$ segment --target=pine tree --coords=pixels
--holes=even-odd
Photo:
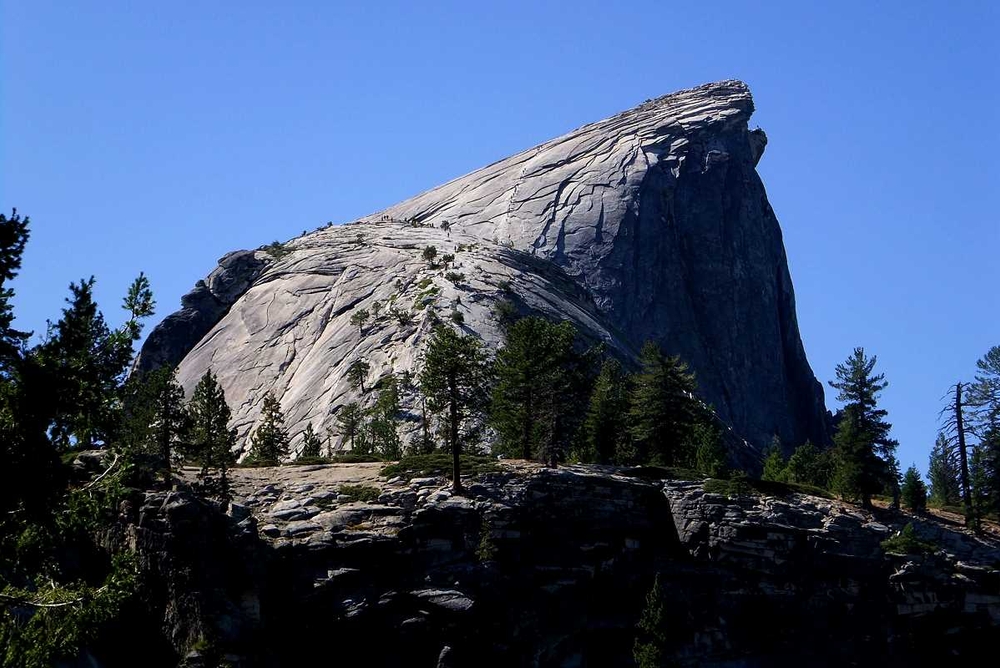
[[[885,473],[882,493],[891,498],[891,504],[890,508],[894,510],[899,510],[900,506],[900,489],[901,475],[899,462],[894,453],[889,453],[886,458],[884,467]]]
[[[370,312],[365,309],[359,309],[353,313],[350,319],[351,324],[357,326],[359,330],[359,334],[362,334],[366,323],[370,317]]]
[[[901,489],[901,495],[902,503],[910,510],[914,512],[923,512],[926,510],[927,494],[927,489],[915,465],[911,465],[904,474]]]
[[[619,362],[613,358],[602,363],[601,370],[594,383],[583,428],[584,449],[581,457],[583,461],[604,464],[613,463],[620,442],[628,436],[626,419],[628,411],[628,380]]]
[[[712,478],[723,479],[728,478],[731,472],[728,465],[727,451],[723,443],[720,429],[713,423],[707,419],[694,424],[689,441],[694,447],[696,470],[702,474]]]
[[[979,475],[981,479],[979,493],[984,514],[1000,515],[1000,430],[991,430],[983,433],[976,448],[980,468]]]
[[[363,395],[365,392],[364,380],[368,376],[370,369],[370,364],[364,359],[356,359],[348,366],[347,373],[347,377],[351,387],[356,389],[360,388]]]
[[[973,521],[970,525],[980,529],[981,521],[992,512],[993,508],[991,496],[991,476],[992,472],[986,462],[985,451],[981,448],[975,448],[972,452],[969,463],[970,494]]]
[[[29,228],[30,218],[21,218],[18,214],[14,208],[10,217],[0,214],[0,375],[6,377],[11,371],[11,363],[20,358],[20,350],[31,334],[13,329],[14,313],[11,301],[15,293],[7,284],[15,278],[21,268],[23,252],[30,235]]]
[[[345,442],[349,442],[352,453],[367,454],[360,451],[364,448],[358,448],[362,441],[361,434],[364,416],[364,412],[357,402],[350,402],[340,407],[336,414],[336,418],[340,434],[343,438]]]
[[[873,374],[878,357],[867,358],[863,348],[857,347],[846,361],[836,367],[837,381],[829,381],[832,387],[839,390],[838,400],[844,402],[843,415],[834,439],[836,448],[834,484],[836,489],[844,498],[860,500],[863,507],[871,508],[871,496],[885,488],[893,477],[891,467],[897,442],[888,436],[892,425],[885,421],[888,412],[878,407],[879,394],[888,386],[883,374]]]
[[[969,401],[972,412],[969,428],[978,440],[977,448],[980,452],[980,495],[988,512],[1000,513],[1000,346],[993,346],[977,363],[977,372],[969,393]]]
[[[370,420],[368,425],[373,448],[383,459],[396,460],[400,458],[402,445],[397,428],[399,420],[398,415],[400,411],[398,382],[394,376],[389,376],[380,383],[379,393],[375,403],[369,412]]]
[[[943,433],[939,433],[929,458],[928,475],[930,483],[930,496],[935,503],[942,506],[955,506],[961,501],[961,489],[959,481],[959,471],[952,455],[952,450],[947,438]]]
[[[761,480],[770,481],[786,482],[788,477],[787,464],[783,456],[781,442],[779,437],[775,434],[768,449],[764,462]]]
[[[533,316],[521,319],[511,326],[504,345],[498,350],[495,365],[497,381],[493,393],[490,420],[499,437],[498,449],[506,454],[531,459],[536,456],[544,457],[553,465],[575,432],[573,421],[578,403],[584,399],[578,395],[581,388],[581,359],[574,351],[575,330],[569,322],[552,323],[542,318]]]
[[[445,422],[447,426],[447,441],[453,457],[453,490],[457,493],[461,492],[460,469],[460,457],[462,446],[462,425],[485,407],[489,384],[489,376],[487,362],[480,340],[470,335],[462,336],[447,326],[439,325],[433,332],[429,340],[419,381],[422,393],[426,397],[428,406],[433,412],[446,411]]]
[[[665,356],[654,342],[645,343],[641,352],[642,371],[634,377],[629,416],[630,431],[641,460],[663,465],[690,465],[695,457],[691,447],[691,438],[696,425],[705,421],[704,412],[696,396],[697,387],[694,375],[680,358]]]
[[[48,519],[61,491],[61,466],[47,433],[53,417],[53,386],[51,377],[39,363],[36,354],[25,354],[24,347],[30,334],[14,329],[13,289],[8,286],[21,267],[23,250],[29,237],[29,218],[20,218],[15,208],[10,217],[0,214],[0,465],[3,469],[3,482],[0,486],[0,530],[5,521],[21,516],[32,519]]]
[[[176,450],[184,443],[189,427],[189,417],[184,402],[184,389],[177,383],[175,368],[165,366],[146,373],[133,375],[126,383],[123,415],[124,424],[118,438],[118,446],[132,456],[132,463],[137,464],[136,456],[153,455],[167,483],[171,483],[171,461]]]
[[[87,448],[112,441],[121,422],[121,390],[133,353],[133,345],[141,336],[141,320],[153,314],[154,303],[148,280],[142,273],[130,286],[123,307],[131,316],[119,330],[109,328],[93,297],[94,277],[69,285],[71,293],[61,319],[49,327],[46,340],[32,352],[34,357],[47,373],[50,383],[53,419],[49,430],[54,444],[61,449],[70,447]]]
[[[283,458],[287,457],[289,450],[289,438],[284,425],[284,418],[279,401],[272,391],[264,397],[259,424],[251,438],[251,450],[250,459],[258,464],[266,466],[276,466],[280,464]]]
[[[825,489],[829,489],[833,464],[830,451],[819,451],[811,442],[807,442],[796,449],[789,458],[785,470],[788,482],[808,485]]]
[[[306,427],[303,431],[302,436],[302,446],[299,458],[307,458],[309,459],[321,457],[322,441],[318,434],[313,429],[312,423],[307,423]]]
[[[202,486],[209,492],[228,501],[230,493],[228,471],[236,462],[234,451],[236,440],[236,431],[227,427],[232,415],[223,390],[209,369],[195,387],[188,409],[191,432],[186,454],[201,465],[199,476]]]
[[[60,320],[49,327],[48,338],[39,348],[38,357],[42,364],[49,372],[54,384],[53,398],[56,414],[50,431],[54,445],[59,449],[66,449],[74,445],[81,448],[91,448],[107,433],[111,419],[109,401],[117,380],[117,365],[107,356],[113,353],[110,344],[111,331],[93,298],[94,277],[70,285],[71,296]]]
[[[638,668],[659,668],[665,664],[663,656],[668,638],[665,631],[666,623],[666,616],[659,573],[656,574],[651,590],[647,593],[645,606],[642,612],[638,626],[639,634],[634,642],[633,651],[633,657]]]

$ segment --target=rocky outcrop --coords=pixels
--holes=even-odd
[[[763,131],[747,129],[754,103],[744,83],[729,80],[665,96],[480,169],[353,224],[323,228],[288,242],[258,277],[236,282],[246,289],[218,302],[210,285],[186,298],[185,309],[155,330],[142,350],[142,366],[180,359],[178,376],[188,390],[209,367],[218,375],[234,408],[234,426],[245,436],[256,422],[264,394],[277,393],[295,436],[310,422],[319,431],[334,424],[333,411],[358,396],[345,380],[346,367],[357,357],[367,357],[374,377],[417,372],[426,335],[435,321],[452,319],[493,346],[499,338],[492,308],[508,298],[522,308],[573,321],[588,339],[604,341],[627,362],[648,338],[686,359],[697,373],[702,393],[722,419],[752,444],[764,445],[777,433],[785,444],[827,440],[823,394],[808,365],[797,328],[794,298],[778,224],[755,168],[767,143]],[[428,244],[455,260],[430,265],[421,255]],[[360,308],[373,316],[360,331],[349,319]],[[414,410],[414,392],[407,392],[403,404]],[[202,310],[199,295],[212,294]]]
[[[150,334],[135,362],[134,368],[142,373],[162,366],[177,366],[193,347],[212,329],[262,272],[269,259],[266,254],[252,251],[234,251],[220,259],[218,265],[205,280],[199,280],[191,291],[182,297],[180,310],[167,316]]]
[[[467,496],[455,497],[443,477],[384,479],[371,464],[235,471],[237,498],[227,517],[186,493],[149,493],[124,533],[143,556],[151,600],[160,601],[164,633],[185,665],[211,665],[211,656],[241,667],[311,665],[318,651],[317,638],[336,655],[362,656],[370,666],[631,666],[636,627],[655,577],[661,582],[666,658],[675,665],[753,666],[844,665],[915,665],[975,656],[1000,638],[1000,544],[936,520],[886,512],[876,516],[835,501],[788,492],[778,497],[746,491],[718,495],[703,481],[662,480],[657,471],[574,466],[555,470],[517,465],[466,480]],[[926,555],[887,554],[880,544],[908,521],[937,549]],[[362,503],[343,493],[345,484],[378,486],[380,496]]]

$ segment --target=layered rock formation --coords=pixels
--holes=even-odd
[[[686,359],[696,372],[703,396],[739,435],[760,446],[777,433],[787,445],[827,440],[823,394],[808,365],[798,333],[792,289],[779,227],[755,168],[767,140],[761,131],[747,129],[754,102],[743,82],[725,81],[668,95],[490,165],[353,224],[323,228],[288,242],[279,252],[246,254],[238,267],[229,255],[214,274],[241,293],[199,288],[185,299],[185,309],[155,330],[141,352],[141,368],[167,361],[179,364],[179,377],[188,391],[209,367],[218,375],[234,408],[234,424],[244,436],[253,428],[266,392],[277,393],[295,435],[310,421],[318,431],[333,425],[335,409],[358,396],[345,381],[347,365],[362,356],[371,363],[370,385],[383,375],[415,373],[431,323],[458,313],[464,329],[495,345],[500,337],[491,311],[498,301],[510,299],[524,309],[574,321],[586,338],[602,341],[627,361],[648,338]],[[420,255],[427,244],[455,257],[453,264],[431,266]],[[351,313],[364,307],[374,315],[362,330],[350,324]],[[416,394],[408,387],[403,404],[413,408]]]
[[[362,657],[368,666],[631,666],[636,627],[657,574],[662,587],[665,661],[672,666],[945,665],[995,646],[1000,632],[1000,545],[996,538],[978,538],[937,519],[882,511],[876,516],[842,503],[787,491],[772,497],[752,491],[714,493],[706,482],[661,479],[658,471],[575,466],[556,470],[514,464],[466,481],[467,497],[453,497],[444,477],[385,479],[374,464],[234,471],[237,501],[229,510],[230,541],[225,541],[221,513],[184,492],[150,492],[121,532],[123,543],[139,549],[151,608],[144,623],[163,629],[173,651],[151,656],[144,666],[172,665],[187,655],[187,665],[293,666],[314,664],[317,652]],[[929,554],[887,554],[880,543],[907,523],[914,524],[921,539],[933,544]],[[380,496],[369,502],[354,501],[342,492],[347,483],[377,486]]]

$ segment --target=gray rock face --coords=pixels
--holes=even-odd
[[[661,582],[667,638],[663,663],[683,666],[948,665],[995,650],[1000,630],[1000,541],[995,535],[977,536],[940,517],[879,510],[870,513],[841,502],[775,488],[781,497],[762,494],[747,486],[655,478],[652,470],[573,465],[551,470],[539,465],[507,462],[497,471],[469,478],[464,497],[411,499],[412,489],[437,491],[448,485],[444,477],[390,484],[369,464],[327,466],[296,476],[295,467],[233,470],[233,498],[252,515],[238,523],[186,493],[150,492],[119,533],[138,555],[164,606],[144,619],[167,631],[180,654],[207,633],[220,633],[234,665],[315,666],[315,642],[280,643],[272,661],[255,660],[260,638],[323,638],[332,647],[347,647],[361,637],[380,640],[365,645],[366,666],[432,666],[444,655],[453,666],[632,666],[636,627],[655,577]],[[383,490],[378,505],[327,500],[329,510],[309,521],[271,521],[275,508],[304,507],[348,481],[367,481]],[[920,554],[888,553],[881,543],[908,524],[932,551]],[[227,548],[223,523],[236,535]]]
[[[591,340],[601,340],[628,361],[648,338],[686,359],[697,373],[702,394],[739,436],[761,446],[777,433],[787,445],[827,440],[823,392],[807,362],[797,327],[793,293],[779,227],[755,168],[768,141],[762,131],[747,129],[754,105],[745,83],[725,81],[667,95],[500,161],[352,224],[323,228],[286,243],[287,254],[263,267],[263,253],[228,256],[205,285],[186,297],[183,309],[154,330],[142,351],[141,368],[179,359],[179,379],[189,391],[208,367],[218,375],[234,411],[234,425],[243,436],[253,429],[264,394],[276,391],[295,439],[309,421],[318,431],[334,425],[333,411],[360,396],[346,383],[346,366],[359,357],[367,358],[373,370],[366,387],[388,373],[417,373],[424,343],[434,321],[460,313],[463,328],[495,346],[500,337],[492,311],[498,301],[509,299],[523,309],[570,320]],[[456,257],[450,266],[431,268],[420,254],[427,244]],[[361,307],[374,315],[361,331],[348,320]],[[403,404],[416,419],[416,390],[404,387]]]
[[[135,368],[139,371],[148,371],[164,365],[176,366],[184,357],[212,328],[260,274],[268,261],[266,254],[252,251],[234,251],[219,259],[219,264],[205,280],[198,281],[192,291],[182,297],[182,308],[164,319],[150,334],[135,362]]]

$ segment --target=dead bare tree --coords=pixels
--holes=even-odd
[[[948,439],[949,444],[957,456],[960,467],[960,480],[966,526],[976,528],[978,524],[972,502],[968,461],[968,446],[966,438],[966,413],[968,406],[963,403],[963,394],[966,384],[960,381],[950,387],[945,396],[948,402],[939,415],[942,422],[942,428]]]

